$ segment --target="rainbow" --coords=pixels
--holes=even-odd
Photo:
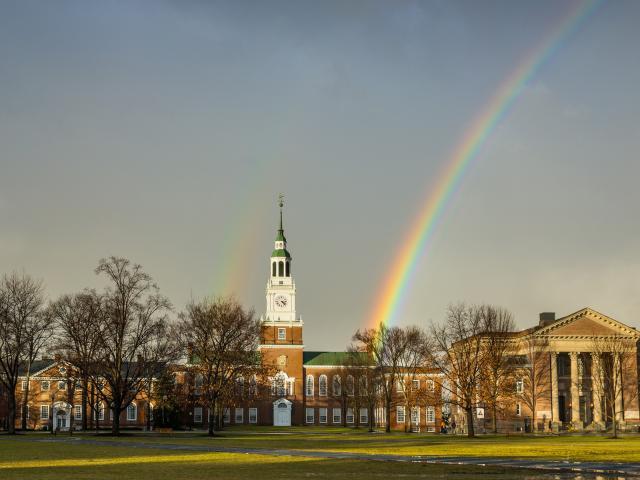
[[[523,90],[542,66],[548,61],[564,42],[597,8],[604,0],[587,0],[573,3],[566,15],[550,29],[542,42],[528,54],[504,80],[461,138],[426,199],[391,267],[385,276],[385,281],[377,296],[373,311],[369,318],[368,327],[374,328],[382,324],[388,325],[394,322],[409,288],[409,282],[413,277],[420,258],[424,252],[438,225],[448,204],[458,189],[466,173],[490,135],[507,114]]]

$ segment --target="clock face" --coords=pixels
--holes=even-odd
[[[282,295],[277,295],[274,300],[275,301],[275,305],[279,308],[284,308],[286,307],[288,303],[288,299],[286,296]]]

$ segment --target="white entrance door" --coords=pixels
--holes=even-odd
[[[289,402],[283,401],[274,403],[274,426],[291,426],[291,406]]]

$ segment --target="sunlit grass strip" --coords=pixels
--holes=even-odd
[[[258,462],[262,464],[288,462],[287,457],[276,457],[262,456],[258,458],[242,454],[230,454],[214,452],[210,453],[173,454],[117,457],[99,458],[93,459],[79,458],[57,459],[44,459],[4,462],[0,463],[0,470],[41,468],[102,466],[136,464],[179,463],[187,463],[191,464],[223,461],[248,462]],[[301,458],[296,458],[296,461],[307,461],[313,459]]]

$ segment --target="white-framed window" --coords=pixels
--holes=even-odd
[[[328,423],[327,422],[327,415],[328,415],[327,411],[328,409],[323,407],[321,408],[319,408],[319,423],[324,424]]]
[[[313,375],[307,375],[306,380],[306,389],[305,393],[307,397],[313,397],[314,393],[314,379]]]
[[[74,419],[77,420],[81,420],[82,418],[82,407],[81,405],[78,405],[74,406]]]
[[[362,375],[359,379],[358,386],[360,395],[364,395],[366,393],[367,389],[367,378],[363,376]]]
[[[94,408],[93,417],[95,421],[96,415],[98,416],[98,420],[103,421],[104,419],[104,405],[101,401],[94,406]]]
[[[258,412],[257,408],[254,407],[250,407],[249,410],[249,423],[252,424],[257,424],[257,418]]]
[[[137,418],[137,406],[133,403],[132,403],[128,405],[127,410],[127,421],[135,421]]]
[[[522,403],[518,402],[516,404],[516,412],[515,412],[517,416],[521,416],[522,412],[521,404]]]
[[[360,408],[360,412],[359,423],[363,425],[364,425],[368,424],[368,409],[366,408]]]
[[[244,377],[240,377],[236,378],[236,394],[240,396],[244,396]]]
[[[315,420],[314,417],[314,408],[306,408],[306,412],[305,419],[306,423],[311,424],[313,424]]]
[[[355,392],[355,383],[354,378],[352,375],[348,375],[346,381],[346,392],[348,396],[354,396]]]
[[[50,382],[45,380],[41,381],[41,390],[44,391],[48,391],[50,386]]]
[[[405,406],[397,406],[396,409],[396,423],[399,424],[404,424],[405,422]]]
[[[235,423],[238,424],[242,424],[244,421],[244,409],[240,407],[236,408],[235,409]]]
[[[524,380],[521,378],[520,378],[516,380],[516,393],[521,394],[523,393],[524,389]]]
[[[435,408],[432,406],[427,406],[426,411],[426,422],[429,423],[434,423],[435,421]]]
[[[230,424],[231,420],[230,408],[224,408],[223,411],[223,422],[226,424]]]
[[[334,396],[340,396],[342,392],[341,383],[341,377],[338,375],[334,375],[333,378],[333,383],[332,387]]]
[[[383,407],[376,407],[375,412],[375,420],[377,424],[384,424],[386,421],[386,409]]]
[[[203,412],[202,407],[194,407],[193,414],[193,422],[196,423],[202,423],[203,417]]]
[[[346,415],[346,422],[349,424],[353,424],[355,420],[354,417],[354,415],[353,408],[347,408]]]
[[[41,405],[40,414],[41,421],[42,420],[48,420],[49,418],[49,405]]]
[[[66,389],[66,382],[64,381],[59,381],[58,384],[58,388],[59,390],[63,390]]]
[[[249,382],[249,391],[248,389],[249,396],[255,396],[257,393],[257,381],[255,376],[251,376]]]
[[[28,382],[27,380],[23,380],[21,383],[21,388],[24,392],[25,391],[28,389]]]
[[[283,341],[287,340],[286,339],[286,328],[278,328],[278,340]]]
[[[436,391],[435,390],[435,384],[434,380],[430,379],[428,379],[427,382],[427,389],[432,392]]]
[[[328,392],[327,383],[327,376],[325,375],[320,375],[319,380],[319,396],[327,396]]]
[[[419,425],[420,419],[420,408],[418,407],[412,407],[411,410],[411,424],[414,425]]]
[[[288,379],[287,382],[287,389],[288,395],[292,396],[293,395],[295,394],[295,379]]]
[[[198,389],[202,388],[203,384],[203,376],[201,373],[197,373],[194,377],[194,386],[197,390]]]
[[[402,378],[398,378],[397,380],[396,378],[396,392],[398,393],[402,393],[404,390],[404,383]]]
[[[412,382],[412,387],[414,391],[415,391],[419,390],[420,386],[420,380],[418,379],[413,379]]]
[[[114,415],[113,409],[110,409],[109,412],[109,417],[110,421],[113,421]]]
[[[341,408],[333,408],[332,423],[336,424],[340,424],[342,420],[341,415],[342,411]]]

